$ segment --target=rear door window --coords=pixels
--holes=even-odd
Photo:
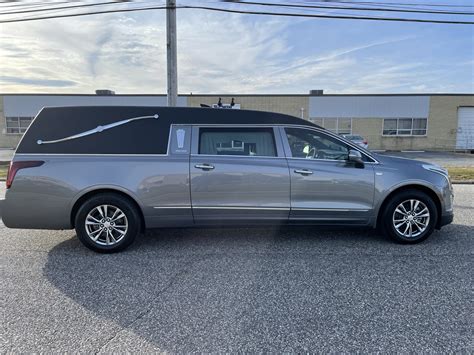
[[[199,154],[208,155],[219,155],[252,156],[256,156],[277,157],[273,128],[212,128],[201,128],[199,132]]]

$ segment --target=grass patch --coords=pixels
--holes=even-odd
[[[448,167],[447,169],[452,180],[463,181],[470,180],[474,180],[474,167]]]

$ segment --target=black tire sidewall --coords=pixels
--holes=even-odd
[[[386,206],[383,216],[383,220],[382,222],[384,231],[394,240],[400,243],[412,244],[422,242],[432,234],[435,228],[437,222],[438,216],[437,208],[433,199],[422,191],[414,190],[407,190],[398,194],[391,199]],[[414,238],[408,238],[404,237],[398,233],[393,225],[392,220],[393,214],[397,206],[404,201],[405,201],[410,199],[416,199],[424,203],[427,207],[430,213],[430,221],[427,229],[420,235]]]
[[[120,251],[125,249],[133,242],[140,231],[140,216],[135,206],[129,199],[116,194],[108,193],[95,195],[84,202],[79,208],[75,218],[75,227],[78,238],[88,248],[95,251],[105,253],[110,253]],[[112,205],[118,207],[126,215],[128,222],[128,230],[124,237],[116,244],[109,246],[99,245],[89,238],[85,226],[85,220],[89,212],[96,207],[105,204]]]

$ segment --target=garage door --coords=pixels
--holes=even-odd
[[[474,107],[460,107],[458,110],[458,123],[457,136],[456,149],[474,149]]]

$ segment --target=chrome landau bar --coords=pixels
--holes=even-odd
[[[50,144],[62,142],[76,139],[103,132],[104,131],[116,127],[132,122],[140,120],[149,119],[153,118],[154,119],[159,119],[159,114],[155,114],[151,116],[141,116],[127,119],[109,124],[105,125],[100,125],[93,129],[74,135],[66,137],[59,139],[46,141],[40,139],[36,141],[38,145],[46,144]]]

